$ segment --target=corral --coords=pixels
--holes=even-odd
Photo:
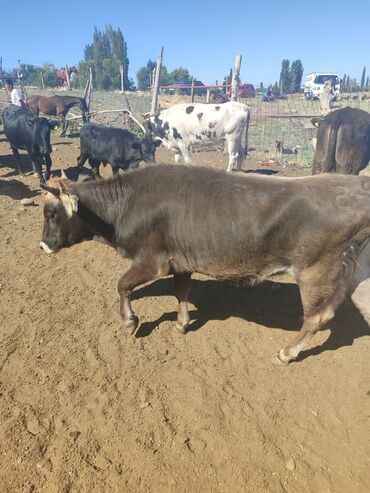
[[[368,437],[370,408],[369,356],[369,328],[350,301],[345,302],[328,328],[320,332],[298,362],[286,367],[274,367],[270,360],[283,341],[288,341],[300,325],[301,306],[297,287],[287,275],[253,288],[243,288],[195,275],[190,300],[191,314],[196,321],[185,337],[173,330],[176,303],[171,294],[171,279],[163,279],[135,291],[133,304],[141,316],[142,324],[134,339],[123,332],[118,311],[117,279],[130,264],[106,246],[95,242],[82,243],[49,257],[39,251],[43,198],[32,174],[21,180],[15,175],[13,159],[7,142],[0,142],[0,190],[1,229],[0,286],[1,369],[0,482],[3,491],[187,491],[364,492],[370,489],[370,445]],[[290,175],[311,173],[307,158],[301,166],[300,155],[278,155],[274,140],[284,140],[285,147],[297,146],[304,139],[288,125],[281,137],[277,118],[253,119],[253,101],[251,146],[260,150],[245,163],[245,169]],[[75,168],[79,142],[76,133],[64,139],[53,135],[53,171]],[[194,156],[194,166],[202,164],[226,170],[227,154],[201,151]],[[121,108],[120,94],[92,93],[92,109]],[[136,114],[144,113],[149,107],[150,97],[134,95],[128,99]],[[122,114],[99,115],[100,122],[122,125]],[[287,115],[287,101],[268,106],[270,114]],[[159,147],[157,162],[173,162],[173,154]],[[316,114],[308,101],[295,114]],[[22,198],[33,198],[35,206],[25,207],[19,203]],[[303,130],[308,151],[312,130]],[[27,170],[28,159],[22,154],[22,162]],[[161,105],[174,104],[169,97]],[[260,140],[262,133],[271,140]]]

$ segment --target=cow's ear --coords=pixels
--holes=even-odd
[[[139,150],[141,148],[141,144],[136,142],[133,142],[132,144],[132,148],[136,150]]]
[[[161,141],[157,139],[155,139],[154,142],[155,147],[157,147],[161,145]]]
[[[66,213],[69,218],[73,216],[73,214],[77,212],[78,208],[78,197],[75,195],[68,192],[62,179],[59,182],[60,193],[59,197],[64,207]]]
[[[73,214],[77,212],[78,208],[78,198],[76,195],[65,193],[61,193],[60,195],[60,199],[64,207],[66,213],[69,218],[73,216]]]

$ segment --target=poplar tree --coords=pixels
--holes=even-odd
[[[285,59],[282,62],[282,66],[280,76],[279,84],[282,92],[288,92],[290,87],[290,64],[289,60]]]
[[[366,89],[365,88],[366,69],[365,65],[362,72],[361,81],[361,85],[360,83],[361,89],[362,90]]]

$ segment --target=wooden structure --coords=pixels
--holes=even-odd
[[[231,94],[231,99],[234,101],[238,100],[238,88],[240,76],[240,71],[242,55],[237,55],[236,58],[232,74],[232,80],[231,89],[232,87]]]
[[[157,60],[157,62],[153,87],[152,101],[151,108],[151,114],[154,115],[156,114],[158,109],[157,104],[159,88],[159,82],[162,64],[163,58],[163,52],[164,48],[162,46],[160,54]]]

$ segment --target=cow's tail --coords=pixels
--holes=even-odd
[[[250,116],[250,111],[248,108],[247,112],[247,116],[245,128],[245,143],[244,152],[244,156],[246,156],[248,155],[249,145],[249,134]]]
[[[323,172],[336,172],[336,150],[338,134],[339,129],[343,122],[344,115],[340,114],[336,114],[331,117],[323,119],[320,123],[319,130],[318,129],[316,148],[313,163],[312,173],[317,174]]]

